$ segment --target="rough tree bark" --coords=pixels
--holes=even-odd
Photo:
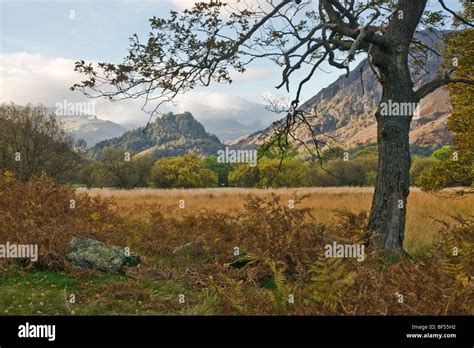
[[[396,115],[382,115],[380,105],[376,115],[377,123],[378,155],[378,169],[375,190],[369,222],[369,229],[377,233],[376,244],[380,247],[391,249],[401,249],[403,246],[407,200],[409,192],[409,172],[411,160],[409,146],[409,132],[412,114]],[[398,67],[395,61],[386,57],[387,64],[386,69],[380,69],[382,79],[386,81],[383,87],[382,103],[416,103],[407,66]]]
[[[408,64],[408,54],[409,46],[426,4],[426,0],[403,0],[399,3],[404,19],[393,18],[385,35],[390,45],[385,48],[375,47],[372,56],[372,62],[377,67],[383,89],[382,99],[376,113],[378,148],[378,169],[375,189],[369,221],[368,228],[375,233],[375,244],[379,247],[392,250],[401,250],[403,246],[405,227],[407,200],[409,193],[409,173],[411,161],[409,146],[409,131],[413,113],[403,114],[381,113],[382,103],[404,105],[401,103],[410,103],[414,105],[419,102],[413,88],[413,84]]]

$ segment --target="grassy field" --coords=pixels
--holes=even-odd
[[[243,210],[243,205],[249,195],[267,197],[274,193],[282,197],[282,202],[286,202],[293,198],[295,194],[299,196],[307,196],[298,207],[303,208],[309,207],[317,220],[323,223],[333,223],[336,218],[335,210],[347,210],[353,212],[370,211],[373,189],[357,187],[336,187],[332,188],[263,189],[225,188],[193,189],[140,189],[130,190],[102,189],[82,190],[93,196],[111,197],[123,213],[139,205],[148,205],[155,204],[170,207],[172,213],[176,208],[176,212],[182,215],[183,211],[179,209],[179,201],[184,200],[185,205],[184,212],[192,212],[204,209],[225,213],[234,210]],[[449,222],[452,216],[461,215],[461,216],[474,215],[474,196],[455,197],[447,192],[436,194],[426,193],[417,188],[411,188],[411,192],[408,200],[407,225],[405,240],[405,248],[410,251],[415,252],[432,243],[434,237],[441,226],[439,220]]]

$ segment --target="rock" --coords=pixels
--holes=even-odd
[[[69,243],[69,248],[66,257],[71,263],[77,267],[85,269],[97,269],[104,272],[114,273],[118,273],[122,271],[123,267],[129,267],[138,265],[140,262],[140,256],[136,254],[125,255],[125,248],[115,246],[111,246],[99,241],[79,236],[74,236]]]
[[[206,253],[201,243],[194,241],[191,242],[178,247],[173,250],[173,254],[180,256],[186,256],[197,257],[202,256]]]

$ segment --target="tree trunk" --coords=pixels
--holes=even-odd
[[[377,125],[378,151],[378,170],[368,228],[375,233],[374,243],[378,247],[393,250],[399,250],[403,248],[407,202],[409,191],[409,173],[411,160],[409,146],[409,133],[410,125],[413,114],[413,106],[417,104],[413,90],[413,85],[407,63],[402,52],[394,56],[392,52],[384,54],[379,52],[374,59],[374,63],[378,68],[383,89],[382,100],[376,113]],[[398,113],[396,107],[400,108]],[[402,106],[406,110],[401,110]]]

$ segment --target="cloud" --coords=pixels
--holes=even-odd
[[[240,97],[219,92],[203,91],[189,93],[179,98],[176,109],[177,112],[190,111],[205,127],[207,131],[216,134],[223,141],[229,141],[234,140],[240,137],[268,127],[275,120],[281,118],[281,115],[267,111],[263,104],[254,102]]]
[[[230,119],[235,120],[245,125],[252,124],[262,118],[268,119],[272,117],[265,108],[263,104],[256,103],[240,97],[224,93],[205,91],[191,92],[185,95],[181,96],[177,99],[177,108],[181,111],[192,111],[198,119]]]
[[[77,79],[73,70],[74,66],[74,62],[69,60],[60,58],[52,59],[45,59],[38,54],[20,53],[12,54],[0,54],[0,72],[1,76],[0,89],[0,101],[12,101],[18,103],[39,103],[48,104],[57,102],[60,94],[63,100],[66,95],[72,100],[73,96],[66,90]]]
[[[274,76],[281,71],[275,68],[246,68],[246,72],[242,73],[235,71],[231,72],[231,77],[234,82],[251,82],[256,81]]]
[[[139,101],[130,100],[123,102],[112,103],[103,99],[96,99],[92,100],[77,91],[70,91],[69,87],[81,80],[81,75],[74,71],[75,60],[59,58],[47,58],[38,54],[22,53],[12,53],[10,54],[0,54],[0,102],[23,104],[42,104],[49,107],[53,107],[59,103],[94,103],[96,114],[101,118],[127,125],[138,124],[146,122],[147,116],[140,109],[141,105]]]
[[[38,54],[22,53],[12,53],[8,54],[0,54],[0,102],[14,102],[19,104],[40,103],[46,106],[53,107],[58,103],[91,103],[92,101],[77,91],[72,92],[68,89],[80,80],[82,76],[74,71],[75,60],[60,58],[47,58]],[[189,111],[199,120],[232,120],[253,128],[265,125],[277,116],[267,112],[261,104],[227,93],[207,91],[193,91],[177,97],[177,106],[170,105],[162,110],[178,112]],[[99,118],[112,121],[131,128],[143,125],[148,121],[149,115],[141,110],[143,100],[127,100],[113,103],[104,99],[94,99],[95,113]],[[257,81],[273,73],[271,69],[251,69],[241,77],[242,84]]]
[[[190,8],[198,1],[194,0],[169,0],[167,1],[176,7],[177,7],[181,9]]]

